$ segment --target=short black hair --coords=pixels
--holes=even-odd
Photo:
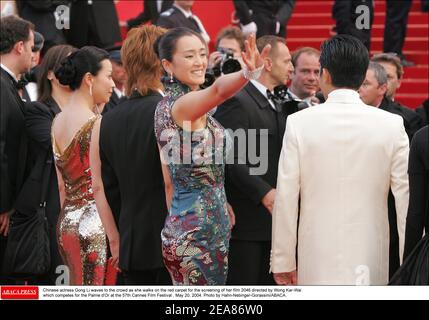
[[[106,59],[109,59],[109,55],[107,51],[93,46],[86,46],[69,55],[61,64],[61,65],[55,72],[56,77],[62,85],[68,85],[73,91],[79,88],[82,82],[83,77],[88,72],[95,76],[96,76],[102,67],[101,62]]]
[[[30,34],[30,30],[34,31],[34,25],[30,22],[13,15],[1,18],[0,27],[0,54],[6,54],[11,52],[16,43],[21,41],[25,42],[29,40]]]
[[[324,68],[328,70],[331,76],[333,86],[340,88],[349,88],[357,90],[362,84],[365,78],[369,62],[369,57],[368,50],[360,40],[350,35],[337,35],[332,38],[325,41],[321,46],[320,64],[322,69]]]

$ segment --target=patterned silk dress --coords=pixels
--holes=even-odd
[[[227,202],[224,187],[224,166],[227,147],[230,141],[226,132],[218,122],[208,115],[206,128],[194,132],[186,131],[179,127],[171,117],[171,109],[178,98],[189,91],[187,87],[178,83],[174,83],[167,88],[165,98],[158,104],[155,114],[155,132],[163,160],[168,167],[174,190],[170,211],[161,234],[163,256],[165,264],[175,285],[225,285],[228,267],[228,254],[230,234],[230,224],[226,206]]]
[[[65,190],[65,200],[58,220],[57,231],[59,248],[64,263],[69,269],[70,285],[115,285],[116,272],[108,261],[108,245],[106,235],[98,213],[93,195],[91,173],[89,163],[89,151],[92,129],[96,121],[100,116],[94,115],[87,121],[75,135],[71,142],[64,150],[60,151],[55,142],[54,134],[52,140],[55,162],[64,182]]]

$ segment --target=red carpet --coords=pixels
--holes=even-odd
[[[420,12],[420,1],[414,0],[409,17],[407,36],[404,48],[406,58],[416,63],[415,67],[406,68],[403,83],[397,94],[397,100],[413,109],[418,106],[429,97],[429,14]],[[329,38],[334,21],[331,17],[331,10],[333,1],[325,0],[321,1],[307,0],[297,0],[295,9],[288,26],[288,34],[287,41],[288,47],[292,51],[301,46],[310,46],[319,48],[322,41]],[[194,11],[203,22],[213,41],[218,31],[223,27],[231,23],[231,16],[234,9],[231,0],[196,0],[194,7]],[[382,51],[385,15],[385,0],[375,0],[375,19],[372,32],[372,54]],[[143,10],[143,1],[137,1],[121,0],[117,5],[119,16],[122,21],[135,16]]]

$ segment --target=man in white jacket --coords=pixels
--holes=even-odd
[[[403,252],[405,224],[408,202],[408,177],[407,172],[409,145],[401,117],[364,104],[360,99],[357,91],[365,78],[369,60],[367,49],[358,39],[347,35],[338,35],[323,43],[320,60],[321,68],[320,87],[327,101],[316,108],[309,108],[288,117],[278,171],[277,192],[273,213],[271,270],[276,283],[286,285],[384,285],[388,283],[389,261],[389,230],[387,200],[390,187],[395,195],[401,256]]]

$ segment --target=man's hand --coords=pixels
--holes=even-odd
[[[291,272],[279,273],[275,273],[274,272],[273,277],[275,281],[278,285],[297,285],[297,271],[295,270]]]
[[[8,212],[7,212],[0,214],[0,235],[7,236],[9,231],[10,219],[10,217],[14,210],[13,209]]]
[[[211,69],[219,63],[221,62],[223,55],[221,52],[215,51],[209,55],[208,64],[208,69]]]
[[[272,214],[273,208],[276,195],[276,189],[272,189],[263,197],[262,202],[262,203],[267,210]]]

